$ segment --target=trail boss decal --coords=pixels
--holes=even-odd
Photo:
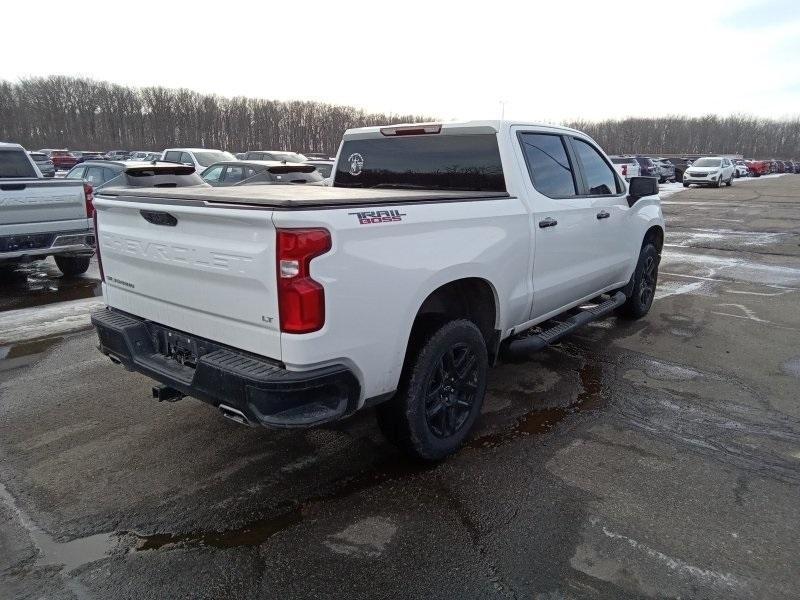
[[[347,214],[358,216],[359,224],[363,225],[381,223],[402,221],[402,217],[406,216],[405,212],[400,214],[399,210],[379,210],[377,211],[353,212]]]

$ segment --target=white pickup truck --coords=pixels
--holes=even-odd
[[[39,170],[20,144],[0,143],[0,270],[9,270],[28,262],[54,256],[58,268],[67,276],[75,276],[87,271],[94,250],[95,238],[92,222],[93,212],[91,186],[80,181],[57,179],[43,179]]]
[[[224,416],[243,424],[304,428],[341,418],[376,404],[380,428],[391,440],[415,457],[436,461],[455,451],[467,436],[481,410],[489,367],[505,352],[526,354],[543,348],[579,326],[616,310],[633,318],[647,314],[653,299],[665,229],[655,178],[634,177],[627,185],[598,146],[579,130],[502,121],[348,129],[338,152],[332,187],[249,186],[232,188],[104,189],[96,198],[99,249],[107,308],[93,315],[102,351],[114,361],[159,381],[152,392],[160,401],[192,396],[217,406]]]

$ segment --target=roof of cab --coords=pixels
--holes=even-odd
[[[0,142],[0,149],[16,149],[14,150],[24,149],[23,146],[17,143],[4,142]]]
[[[445,122],[408,123],[356,128],[346,130],[344,137],[361,136],[368,136],[380,134],[382,129],[404,127],[420,127],[428,125],[440,125],[443,133],[496,133],[505,128],[515,126],[545,128],[586,135],[578,130],[558,125],[511,120],[480,120]]]

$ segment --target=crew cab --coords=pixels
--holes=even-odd
[[[61,272],[67,276],[79,275],[87,270],[94,250],[95,237],[92,225],[93,209],[92,201],[93,189],[88,183],[58,179],[42,179],[40,170],[20,144],[0,143],[0,270],[12,270],[22,264],[52,256]]]
[[[591,137],[571,128],[503,121],[475,121],[461,123],[400,125],[347,130],[337,155],[332,186],[253,186],[131,189],[107,187],[95,197],[98,244],[106,309],[92,315],[102,351],[113,361],[156,380],[154,398],[173,401],[190,395],[218,407],[222,415],[241,424],[306,428],[345,417],[376,404],[379,426],[388,438],[414,457],[436,461],[459,449],[481,412],[489,367],[505,355],[528,356],[588,322],[614,312],[633,318],[644,317],[653,300],[665,230],[655,178],[633,177],[628,185]]]

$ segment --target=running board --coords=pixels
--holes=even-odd
[[[516,337],[506,344],[504,354],[516,356],[526,355],[543,349],[583,326],[607,315],[626,302],[626,295],[621,291],[616,293],[609,299],[602,303],[583,310],[572,316],[537,334],[521,337]]]

